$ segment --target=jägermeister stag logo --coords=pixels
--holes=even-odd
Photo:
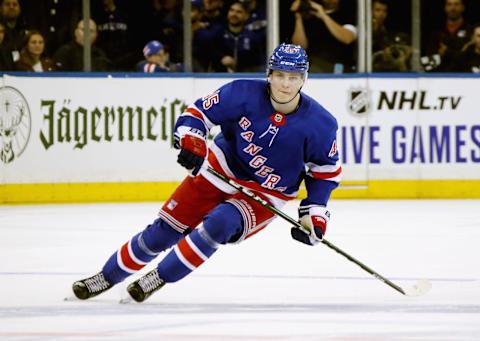
[[[7,164],[12,162],[22,154],[28,143],[31,131],[31,116],[27,101],[19,91],[12,87],[6,86],[0,88],[0,159],[3,163]]]

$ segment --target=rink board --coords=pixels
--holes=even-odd
[[[4,75],[0,92],[0,203],[42,202],[72,202],[165,200],[187,173],[176,162],[177,153],[172,147],[174,121],[187,105],[197,98],[206,95],[233,78],[221,77],[82,77],[62,75],[55,77],[33,77]],[[480,116],[478,112],[478,91],[480,78],[459,76],[446,78],[410,76],[404,77],[356,77],[310,78],[304,90],[335,115],[339,123],[338,148],[344,169],[342,186],[334,194],[334,198],[480,198]]]
[[[23,203],[54,203],[89,202],[122,202],[145,201],[165,201],[180,183],[174,182],[150,183],[83,183],[61,184],[19,184],[1,185],[0,201],[6,204]],[[346,183],[333,192],[332,198],[343,199],[370,199],[374,198],[393,199],[464,198],[462,199],[480,198],[480,180],[441,181],[437,180],[408,180],[370,180],[367,186]],[[299,193],[299,198],[305,197],[306,191],[302,189]]]

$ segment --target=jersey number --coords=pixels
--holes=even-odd
[[[211,108],[214,104],[218,104],[219,102],[219,98],[218,89],[217,91],[209,95],[202,98],[202,105],[204,110],[207,110]]]

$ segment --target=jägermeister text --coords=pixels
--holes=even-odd
[[[72,144],[73,148],[81,149],[91,142],[134,141],[153,140],[169,140],[173,145],[173,136],[172,132],[176,117],[186,108],[186,104],[180,100],[176,99],[157,108],[152,106],[148,108],[137,106],[113,106],[95,107],[90,109],[80,106],[72,107],[69,101],[64,101],[62,106],[58,108],[55,100],[41,100],[41,106],[44,122],[40,135],[40,140],[46,150],[55,144],[67,143]]]

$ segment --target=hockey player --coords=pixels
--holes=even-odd
[[[308,196],[299,205],[299,219],[305,229],[294,228],[291,235],[297,240],[312,245],[322,240],[330,216],[326,206],[332,190],[337,187],[341,171],[336,144],[337,121],[329,112],[313,99],[300,91],[307,78],[309,63],[304,49],[297,45],[281,44],[275,49],[268,62],[267,80],[238,80],[228,83],[209,95],[195,101],[178,119],[175,126],[176,147],[180,150],[178,162],[190,172],[159,212],[159,218],[128,241],[108,259],[100,273],[72,284],[77,298],[86,299],[100,294],[139,270],[165,250],[174,246],[154,269],[128,286],[127,290],[134,300],[142,302],[166,283],[176,282],[189,274],[215,253],[225,243],[239,243],[266,227],[274,217],[272,213],[255,201],[238,192],[208,172],[206,167],[211,167],[246,187],[278,208],[296,197],[301,182],[305,181]],[[207,138],[209,130],[218,124],[222,129],[208,149]]]

